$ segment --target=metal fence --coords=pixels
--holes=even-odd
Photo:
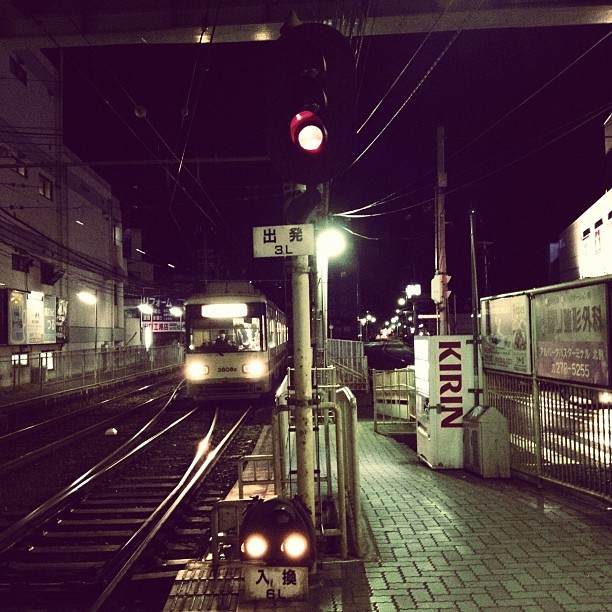
[[[390,434],[412,433],[416,432],[416,396],[414,367],[410,366],[402,369],[390,370],[373,370],[372,376],[374,415],[374,430],[379,433]]]
[[[602,395],[610,392],[606,390],[522,376],[485,370],[484,388],[486,404],[494,406],[507,418],[510,432],[511,465],[513,470],[531,476],[544,479],[612,499],[612,404],[601,402]]]
[[[0,405],[13,404],[39,397],[59,394],[135,377],[178,367],[182,364],[183,352],[181,345],[173,345],[161,347],[128,347],[121,349],[47,352],[18,354],[6,359],[0,359]]]
[[[330,363],[336,367],[338,380],[340,381],[341,385],[346,386],[353,391],[369,391],[368,363],[367,358],[364,353],[364,344],[360,341],[355,341],[335,339],[328,339],[326,343],[327,357]]]

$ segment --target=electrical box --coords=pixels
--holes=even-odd
[[[510,461],[509,430],[507,419],[494,407],[476,406],[463,416],[464,468],[486,478],[506,478],[510,476]]]
[[[415,337],[415,375],[417,423],[417,452],[420,459],[433,469],[463,469],[463,416],[474,406],[474,358],[472,336],[466,335],[445,335]]]

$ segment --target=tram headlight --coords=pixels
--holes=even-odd
[[[242,368],[243,373],[253,376],[260,376],[264,374],[265,370],[265,365],[263,361],[257,360],[253,360],[244,364]]]
[[[191,362],[186,365],[186,369],[185,373],[188,380],[201,380],[208,374],[209,370],[208,366],[201,362]]]

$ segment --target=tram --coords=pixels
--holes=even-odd
[[[208,283],[206,291],[192,296],[185,301],[185,335],[186,341],[184,370],[188,395],[193,398],[205,399],[228,398],[256,398],[270,392],[286,372],[288,352],[288,328],[285,314],[248,281],[213,281]]]

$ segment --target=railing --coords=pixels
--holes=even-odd
[[[334,365],[337,371],[337,377],[341,384],[349,388],[353,391],[369,391],[368,363],[367,358],[364,353],[364,342],[347,340],[331,339],[326,340],[327,357],[330,363]]]
[[[507,418],[510,432],[511,466],[514,471],[530,476],[545,479],[612,499],[612,404],[601,402],[600,395],[610,391],[523,376],[485,370],[485,382],[486,404],[494,406]]]
[[[357,422],[357,401],[348,387],[337,388],[330,385],[326,387],[333,390],[330,399],[313,404],[313,421],[315,425],[315,493],[317,512],[317,528],[324,537],[339,537],[342,557],[346,557],[349,551],[360,557],[362,553]],[[273,412],[272,428],[275,488],[278,495],[294,496],[297,492],[296,438],[290,381],[290,375],[276,394],[276,406]],[[328,383],[335,379],[330,368],[313,370],[313,379],[324,376]],[[332,505],[335,511],[330,511]]]
[[[49,352],[36,354],[20,355],[0,360],[0,405],[14,404],[36,398],[44,397],[97,386],[140,376],[146,373],[151,373],[179,367],[183,359],[183,351],[180,345],[147,348],[141,347],[128,347],[121,349]]]
[[[379,433],[388,434],[414,433],[416,429],[416,393],[414,367],[410,366],[405,368],[393,370],[373,370],[372,376],[374,417],[374,430]]]

